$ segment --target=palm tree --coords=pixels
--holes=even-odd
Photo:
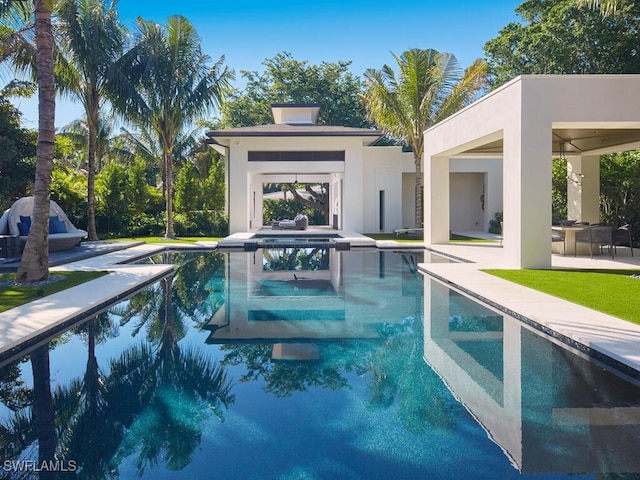
[[[130,153],[129,158],[142,158],[148,166],[153,166],[156,173],[158,167],[160,171],[163,197],[166,196],[166,189],[167,185],[163,150],[163,147],[158,138],[148,126],[142,125],[133,132],[122,126],[119,138],[123,145]],[[196,130],[183,130],[174,141],[173,152],[173,164],[183,162],[191,156],[198,147],[198,142],[196,136]]]
[[[113,119],[106,116],[101,109],[98,116],[98,121],[95,130],[95,170],[99,172],[109,158],[116,157],[123,153],[122,149],[117,148],[115,140]],[[85,151],[88,157],[89,137],[90,126],[86,118],[75,120],[61,128],[58,135],[68,139],[73,143],[77,156],[83,158]],[[79,168],[82,162],[79,161],[76,167]]]
[[[423,135],[425,130],[448,117],[477,98],[478,94],[484,88],[486,80],[486,61],[478,59],[462,73],[454,56],[447,53],[440,53],[432,49],[410,49],[399,56],[393,55],[399,68],[398,76],[389,65],[384,65],[381,70],[368,69],[364,74],[367,90],[363,97],[367,110],[368,117],[378,125],[386,134],[402,140],[413,150],[416,175],[416,206],[415,219],[416,227],[423,227],[423,188],[422,173]]]
[[[118,65],[113,83],[118,89],[118,93],[113,99],[114,104],[132,123],[149,128],[157,137],[162,149],[165,181],[166,219],[166,238],[174,238],[172,196],[174,147],[176,140],[194,121],[208,113],[214,107],[218,107],[230,86],[229,82],[233,79],[233,72],[223,66],[224,56],[220,57],[209,69],[209,57],[202,52],[199,36],[187,19],[181,16],[172,16],[165,27],[138,17],[136,40],[134,47],[124,55]],[[126,73],[126,78],[117,75],[120,69]]]
[[[37,74],[39,122],[38,141],[36,151],[36,163],[33,218],[26,244],[15,278],[17,283],[30,283],[48,279],[48,225],[50,192],[53,164],[55,128],[55,91],[54,68],[54,42],[52,24],[53,0],[33,0],[35,23],[35,65]],[[32,3],[8,0],[0,3],[0,15],[12,10],[22,11],[23,15],[30,9]]]
[[[101,0],[61,0],[58,13],[61,20],[58,30],[61,36],[61,56],[57,68],[59,85],[62,93],[78,99],[85,109],[88,142],[87,155],[87,228],[89,240],[97,240],[95,221],[95,195],[96,151],[98,147],[98,132],[100,128],[100,111],[106,100],[107,73],[123,53],[127,35],[125,27],[119,22],[114,0],[108,6]]]

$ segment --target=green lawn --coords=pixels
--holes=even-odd
[[[79,272],[51,272],[50,275],[55,276],[61,276],[65,278],[42,286],[0,286],[0,312],[2,312],[37,299],[43,297],[50,295],[69,288],[100,277],[109,273],[105,271],[83,271]],[[15,275],[14,273],[5,273],[0,275],[0,282],[4,282],[13,279]]]
[[[423,241],[422,237],[415,235],[410,235],[405,233],[399,234],[396,238],[396,235],[392,233],[364,233],[364,235],[373,239],[377,241],[380,240],[392,240],[400,242],[418,242],[422,243]]]
[[[640,270],[600,270],[596,271],[580,270],[508,270],[488,269],[483,271],[496,276],[584,306],[640,325],[640,278],[632,278],[631,275],[640,275]]]
[[[163,237],[157,236],[155,237],[132,237],[112,239],[106,241],[142,241],[146,243],[153,244],[165,243],[172,244],[193,244],[199,241],[218,242],[224,237],[181,237],[174,239],[167,239]]]
[[[496,241],[495,240],[480,238],[471,237],[455,234],[451,234],[450,239],[451,242],[462,242],[485,243],[496,243]]]

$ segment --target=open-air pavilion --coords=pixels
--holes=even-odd
[[[568,216],[579,221],[599,222],[599,160],[601,155],[640,147],[640,75],[537,75],[520,76],[425,132],[424,183],[425,187],[424,208],[425,245],[432,246],[448,243],[450,230],[449,207],[449,162],[452,157],[480,158],[501,156],[503,160],[503,236],[502,263],[513,268],[550,268],[552,254],[550,232],[552,220],[551,197],[551,158],[563,156],[568,160]]]

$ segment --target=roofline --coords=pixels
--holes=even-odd
[[[295,108],[306,107],[321,107],[322,105],[318,103],[274,103],[269,106],[272,108],[280,108],[291,107]]]
[[[379,130],[371,130],[371,134],[366,131],[354,132],[311,132],[307,131],[303,132],[235,132],[215,131],[206,132],[206,134],[211,140],[214,137],[230,138],[241,137],[333,137],[380,137],[384,136]]]

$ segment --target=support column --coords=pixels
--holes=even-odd
[[[504,130],[503,143],[504,150],[503,169],[504,215],[503,213],[504,233],[503,247],[505,251],[507,264],[512,268],[526,268],[545,269],[551,267],[551,131],[550,124],[546,124],[532,116],[523,117],[523,123]]]
[[[594,223],[600,222],[600,206],[599,202],[600,182],[600,156],[587,155],[579,157],[572,157],[567,159],[567,214],[569,219]]]
[[[450,213],[449,186],[449,157],[434,156],[432,157],[425,156],[424,165],[424,194],[423,198],[424,208],[424,240],[426,245],[433,244],[441,244],[448,243],[450,238],[449,234],[450,224],[449,211]]]

